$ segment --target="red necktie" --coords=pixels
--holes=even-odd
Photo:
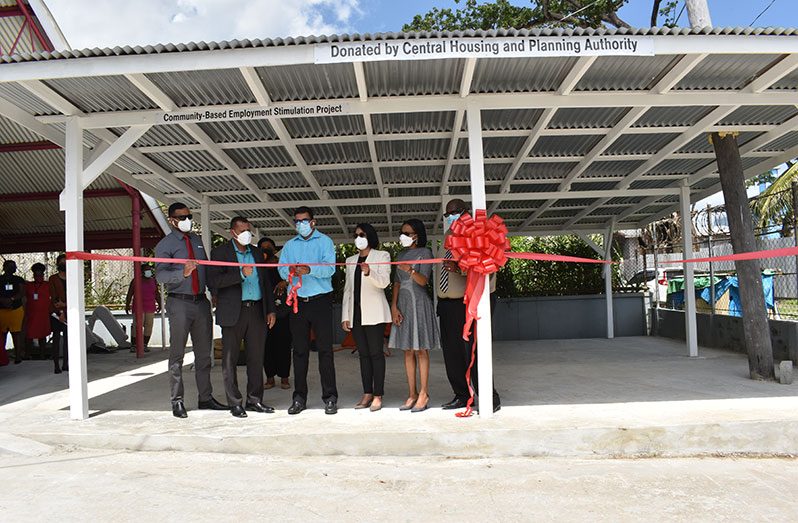
[[[191,273],[192,283],[192,292],[195,296],[200,293],[200,289],[198,273],[198,268]],[[196,259],[192,245],[190,239],[190,237],[187,233],[184,238],[188,252],[189,258],[193,260]]]

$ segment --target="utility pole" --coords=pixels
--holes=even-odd
[[[711,27],[712,25],[707,0],[686,0],[685,2],[690,24],[693,29],[698,28]]]

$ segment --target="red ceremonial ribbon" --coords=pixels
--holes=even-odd
[[[298,291],[302,286],[302,276],[295,274],[295,267],[292,265],[289,271],[288,281],[291,282],[287,292],[286,305],[292,307],[294,314],[298,313]],[[295,275],[297,277],[297,283],[295,286],[293,283]]]
[[[474,217],[465,212],[450,228],[451,234],[447,236],[444,245],[452,254],[461,269],[467,273],[464,300],[466,306],[465,319],[462,335],[464,340],[468,340],[473,329],[473,337],[470,363],[465,377],[469,390],[469,396],[465,411],[456,414],[459,418],[472,416],[475,391],[471,378],[472,370],[474,364],[477,338],[474,322],[478,319],[478,306],[484,292],[486,276],[495,273],[506,264],[508,257],[506,251],[510,250],[510,243],[507,237],[508,230],[501,217],[494,214],[488,219],[486,209],[477,209]]]

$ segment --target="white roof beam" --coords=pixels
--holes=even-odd
[[[138,126],[127,129],[120,137],[115,140],[100,154],[84,167],[82,180],[84,190],[129,149],[135,142],[149,130],[150,126]]]
[[[760,93],[766,90],[773,84],[792,72],[798,67],[798,54],[793,54],[787,56],[755,79],[742,90],[742,92],[749,93]]]
[[[598,58],[597,56],[589,56],[587,57],[580,57],[563,80],[557,92],[560,95],[568,95],[573,92],[574,89],[583,76]]]
[[[553,198],[568,199],[580,199],[647,196],[656,195],[663,196],[677,194],[678,188],[665,188],[663,189],[640,189],[581,191],[572,191],[567,193],[551,192],[510,193],[506,194],[487,194],[487,201],[526,201],[545,200]],[[307,204],[319,207],[355,206],[374,205],[384,205],[385,199],[381,198],[347,198],[337,199],[324,197],[321,199],[307,202]],[[211,204],[211,210],[220,211],[235,211],[243,205],[250,209],[262,209],[293,208],[298,203],[294,201],[286,201],[284,202],[263,202],[240,204]],[[440,195],[429,195],[427,196],[395,196],[390,198],[393,204],[419,204],[440,203]]]
[[[469,96],[473,79],[475,69],[477,62],[477,58],[469,58],[465,60],[464,70],[462,74],[459,91],[460,98],[464,98]]]
[[[661,94],[668,92],[676,85],[697,65],[708,55],[706,54],[689,54],[681,57],[677,63],[652,87],[651,92]]]
[[[465,110],[461,109],[455,112],[453,127],[450,137],[449,147],[440,186],[440,212],[441,218],[436,220],[436,228],[440,227],[441,233],[443,228],[443,220],[442,216],[445,211],[445,207],[448,199],[449,191],[450,179],[452,167],[455,163],[455,157],[459,141],[459,137],[465,117]],[[469,162],[466,158],[465,162]]]
[[[255,97],[257,101],[261,106],[265,107],[271,105],[271,100],[257,72],[254,67],[240,67],[239,69],[246,83]]]
[[[795,105],[795,91],[769,91],[765,93],[746,93],[738,91],[680,90],[660,94],[648,92],[575,92],[565,96],[554,93],[482,93],[469,95],[467,102],[484,110],[537,108],[628,107],[667,107],[682,106],[686,107],[728,105]],[[444,111],[454,111],[465,108],[466,101],[458,95],[441,95],[425,96],[411,96],[371,98],[366,102],[362,102],[357,98],[323,100],[325,104],[343,104],[346,108],[346,114]],[[159,110],[143,110],[96,113],[84,117],[84,128],[142,125],[152,124],[161,125],[176,125],[162,120],[163,112]],[[261,107],[257,102],[193,108],[180,109],[189,112],[197,110],[253,109]],[[58,116],[39,116],[39,120],[45,123],[62,123],[66,118]],[[272,102],[271,107],[294,108],[298,102]],[[5,68],[13,64],[3,64]]]

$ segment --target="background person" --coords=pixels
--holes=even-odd
[[[27,346],[31,347],[33,340],[38,344],[39,356],[41,357],[46,346],[46,339],[52,332],[50,321],[50,308],[51,304],[50,293],[50,287],[45,278],[46,266],[41,263],[34,263],[31,268],[33,276],[33,281],[25,283],[26,302],[24,328]]]
[[[267,378],[263,389],[272,389],[275,385],[275,377],[280,376],[280,388],[284,390],[290,389],[290,383],[289,379],[291,363],[292,341],[289,318],[292,310],[285,304],[287,285],[287,281],[282,279],[276,267],[270,267],[266,269],[272,285],[275,305],[276,321],[275,325],[270,329],[265,341],[264,358],[264,370]],[[269,238],[260,238],[258,245],[267,263],[279,263],[278,249],[274,241]]]
[[[154,267],[149,264],[141,264],[141,270],[143,278],[141,283],[142,293],[143,324],[144,352],[149,352],[148,344],[151,338],[154,322],[155,314],[160,311],[161,305],[161,299],[154,273]],[[130,315],[131,310],[135,311],[135,280],[132,280],[128,288],[126,299],[125,312]],[[134,317],[131,329],[131,338],[132,345],[130,351],[135,353],[136,347],[136,318]]]
[[[63,371],[68,371],[68,348],[66,306],[67,296],[66,273],[66,254],[60,254],[56,259],[57,272],[50,277],[48,281],[50,296],[50,318],[52,333],[52,352],[54,364],[54,373],[58,374]],[[64,365],[59,365],[59,360],[63,350],[62,361]]]
[[[412,264],[413,260],[427,259],[432,258],[432,251],[426,247],[427,241],[424,225],[420,220],[412,219],[402,223],[399,241],[403,248],[397,256],[396,261],[405,262],[398,265],[394,281],[392,305],[392,316],[393,322],[389,342],[389,348],[403,350],[405,355],[405,363],[409,392],[408,399],[400,409],[419,413],[429,407],[429,350],[439,348],[439,334],[433,306],[426,287],[432,272],[431,264]],[[417,367],[420,380],[420,388],[417,389],[416,376]]]
[[[177,202],[170,205],[168,212],[168,221],[173,230],[170,234],[160,240],[155,249],[155,258],[187,259],[187,263],[160,263],[156,265],[156,280],[166,287],[168,297],[166,309],[170,330],[169,375],[170,393],[173,415],[179,418],[187,418],[184,397],[184,387],[182,373],[183,360],[187,341],[190,333],[195,361],[194,367],[198,394],[198,409],[228,410],[227,406],[220,403],[213,398],[210,376],[213,323],[210,304],[206,295],[205,267],[193,260],[207,260],[200,236],[192,233],[192,214],[186,205]]]
[[[371,224],[363,223],[356,227],[354,233],[354,243],[359,252],[347,259],[345,285],[342,304],[342,326],[343,330],[352,332],[358,350],[364,395],[354,409],[370,408],[372,412],[382,409],[386,365],[383,347],[385,324],[391,322],[391,314],[384,291],[390,282],[390,265],[382,263],[372,264],[376,262],[390,262],[389,252],[377,250],[379,243],[377,232]]]
[[[23,330],[25,295],[25,281],[20,277],[15,275],[17,269],[16,262],[7,259],[3,264],[0,280],[0,366],[6,366],[9,362],[6,347],[7,334],[10,333],[14,344],[15,352],[15,364],[21,363],[24,350],[24,341]]]
[[[208,281],[217,299],[216,322],[222,329],[223,354],[222,365],[227,402],[234,417],[247,417],[246,410],[264,413],[274,413],[273,407],[263,404],[263,360],[265,339],[268,335],[267,327],[271,329],[276,321],[271,283],[265,267],[239,266],[208,266]],[[251,245],[252,237],[248,220],[240,215],[232,219],[230,225],[231,239],[212,250],[211,259],[215,261],[255,264],[265,262],[261,251]],[[246,407],[239,389],[237,375],[237,362],[243,340],[245,348],[247,376]]]
[[[281,263],[292,265],[296,275],[289,285],[297,285],[301,275],[302,287],[298,289],[298,313],[289,315],[294,348],[293,357],[295,376],[295,386],[292,405],[288,410],[288,414],[296,415],[306,409],[308,389],[307,380],[310,346],[310,330],[313,329],[317,348],[323,400],[326,414],[336,414],[338,396],[332,347],[333,331],[332,298],[332,277],[335,271],[335,248],[331,239],[316,229],[316,221],[310,208],[305,206],[295,209],[294,216],[297,235],[286,243],[281,252]],[[289,275],[289,266],[279,267],[280,276],[286,280]]]

